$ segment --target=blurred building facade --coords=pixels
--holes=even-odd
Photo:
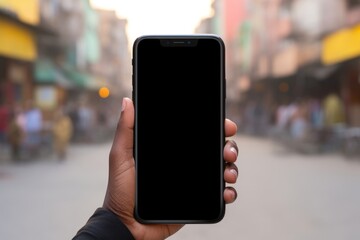
[[[130,93],[129,84],[131,85],[131,58],[129,52],[126,30],[126,20],[118,18],[115,13],[107,13],[93,8],[88,0],[28,0],[24,1],[0,0],[0,7],[0,100],[9,104],[22,103],[28,99],[34,100],[41,109],[46,112],[54,110],[57,106],[76,101],[81,97],[88,95],[87,99],[98,97],[97,93],[100,87],[107,87],[112,89],[110,96],[119,98]]]
[[[126,34],[127,20],[119,18],[114,10],[107,10],[97,9],[97,13],[99,17],[99,21],[98,34],[100,42],[101,55],[99,61],[93,65],[94,71],[98,72],[101,77],[107,80],[103,83],[112,89],[113,95],[130,96],[132,87],[130,79],[131,79],[131,62],[128,60],[131,59],[130,51],[128,50],[129,42]]]
[[[250,44],[251,52],[250,58],[246,51],[249,51],[249,47],[240,44],[237,52],[239,56],[237,66],[243,70],[239,72],[239,79],[251,79],[249,89],[239,89],[241,94],[246,97],[246,93],[254,94],[258,93],[275,106],[289,101],[293,102],[310,98],[322,101],[330,94],[334,93],[340,97],[346,107],[346,124],[352,126],[360,126],[358,111],[360,104],[358,97],[360,91],[359,72],[354,69],[359,69],[359,40],[358,31],[360,24],[359,13],[360,1],[340,0],[274,0],[270,1],[250,1],[248,17],[252,26],[250,32],[252,40]],[[248,38],[241,31],[239,35],[240,39]],[[246,28],[248,23],[244,23],[241,28]],[[240,86],[247,86],[240,82]]]
[[[226,72],[227,100],[226,98],[227,112],[235,121],[240,117],[236,114],[240,97],[237,91],[237,83],[235,74],[238,69],[234,66],[236,59],[237,46],[236,44],[239,27],[242,22],[243,22],[246,15],[246,0],[214,0],[212,4],[213,12],[213,16],[202,20],[194,31],[197,33],[211,33],[219,35],[224,41],[226,49],[225,60]]]
[[[31,98],[33,86],[33,81],[32,72],[34,63],[38,55],[38,51],[36,43],[37,36],[42,32],[39,26],[39,2],[35,0],[28,1],[23,4],[19,1],[9,1],[2,0],[0,3],[0,84],[0,103],[4,103],[6,102],[10,104],[23,100],[27,98]]]
[[[277,124],[278,116],[278,111],[281,106],[293,104],[294,106],[307,105],[307,119],[310,114],[309,106],[313,107],[314,103],[320,106],[323,116],[323,126],[326,127],[326,107],[331,96],[336,97],[344,109],[341,124],[344,128],[360,127],[360,119],[360,1],[354,0],[213,0],[214,15],[200,23],[197,31],[219,34],[224,39],[227,49],[226,68],[229,113],[233,119],[239,122],[240,128],[246,129],[249,122],[256,122],[260,117],[256,117],[251,120],[247,119],[248,112],[263,112],[264,119],[257,126],[253,126],[253,131],[266,134],[272,126]]]
[[[131,94],[131,57],[129,51],[127,32],[127,21],[117,16],[114,12],[96,9],[91,4],[90,0],[0,0],[0,111],[1,115],[0,128],[0,145],[6,144],[11,118],[27,112],[30,102],[41,111],[41,144],[46,143],[51,147],[51,132],[56,113],[60,108],[70,115],[73,122],[75,139],[82,141],[96,141],[110,137],[120,111],[121,98]],[[105,89],[108,93],[100,95],[100,89]],[[87,128],[83,126],[86,122]]]
[[[85,13],[82,1],[65,1],[41,0],[40,9],[40,14],[41,22],[53,30],[55,34],[51,36],[43,36],[38,38],[38,42],[39,56],[36,62],[34,74],[37,85],[37,104],[45,111],[51,111],[60,105],[64,105],[67,101],[71,92],[82,87],[84,83],[79,80],[75,76],[74,70],[80,65],[74,56],[77,52],[77,46],[84,35],[85,23]]]

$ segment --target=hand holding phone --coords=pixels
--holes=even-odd
[[[103,207],[111,211],[118,216],[120,220],[124,223],[133,235],[135,239],[144,239],[145,236],[150,239],[164,239],[178,231],[184,225],[180,224],[142,224],[136,221],[134,217],[135,195],[135,170],[133,154],[134,113],[134,107],[131,99],[125,98],[122,104],[122,111],[109,157],[109,177],[107,189]],[[224,178],[226,183],[235,183],[237,179],[235,162],[237,158],[237,145],[233,140],[228,139],[223,149],[224,153],[224,161],[227,163],[224,171]],[[230,138],[236,134],[237,128],[236,124],[230,120],[225,119],[225,137]],[[226,203],[231,203],[235,201],[237,193],[234,188],[227,186],[223,193],[223,197]],[[204,119],[195,119],[193,124],[200,125],[203,123]],[[157,102],[153,102],[153,107],[157,108],[162,105]],[[198,148],[196,152],[203,152],[209,150]],[[162,148],[161,143],[158,148]]]

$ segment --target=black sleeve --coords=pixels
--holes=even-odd
[[[83,227],[78,231],[76,235],[72,240],[111,240],[115,239],[128,240],[135,240],[131,233],[115,214],[110,211],[103,208],[98,208]]]

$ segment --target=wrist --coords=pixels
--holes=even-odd
[[[141,224],[139,223],[131,216],[130,215],[126,216],[126,214],[120,214],[122,213],[115,208],[114,208],[109,204],[108,204],[106,200],[105,201],[102,208],[112,213],[113,214],[124,224],[134,237],[136,239],[143,239],[144,234],[141,227]]]
[[[118,216],[109,210],[104,208],[98,208],[83,227],[78,231],[76,235],[73,239],[85,239],[87,235],[87,237],[92,236],[92,238],[100,239],[118,239],[135,240],[134,236],[127,226],[118,218]]]

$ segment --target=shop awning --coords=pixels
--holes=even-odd
[[[86,83],[89,81],[90,77],[88,74],[84,73],[81,72],[74,69],[72,70],[68,70],[68,69],[64,71],[66,76],[78,87],[80,88],[84,88],[86,87]]]
[[[74,88],[75,84],[70,81],[63,73],[61,69],[57,68],[50,60],[44,59],[42,60],[37,60],[35,64],[34,78],[37,83],[50,84],[55,84],[65,88]]]
[[[355,26],[355,27],[347,29],[343,29],[332,34],[326,37],[323,42],[322,62],[327,65],[338,63],[347,60],[360,56],[360,25]]]
[[[66,77],[71,80],[74,85],[78,88],[80,88],[92,90],[96,90],[100,88],[100,82],[97,77],[94,76],[89,73],[80,71],[68,65],[64,67],[64,72]]]
[[[0,55],[17,59],[28,61],[33,61],[37,58],[37,53],[36,40],[33,32],[6,19],[2,18],[0,14]]]
[[[97,90],[101,87],[103,87],[105,82],[102,77],[90,72],[85,70],[86,69],[79,69],[73,64],[69,61],[67,62],[63,62],[60,69],[64,77],[70,81],[74,86],[74,88],[88,90]]]
[[[28,61],[34,61],[37,57],[36,35],[38,34],[57,35],[52,31],[45,27],[37,25],[33,25],[23,21],[15,14],[5,9],[0,8],[0,55],[17,59]]]

